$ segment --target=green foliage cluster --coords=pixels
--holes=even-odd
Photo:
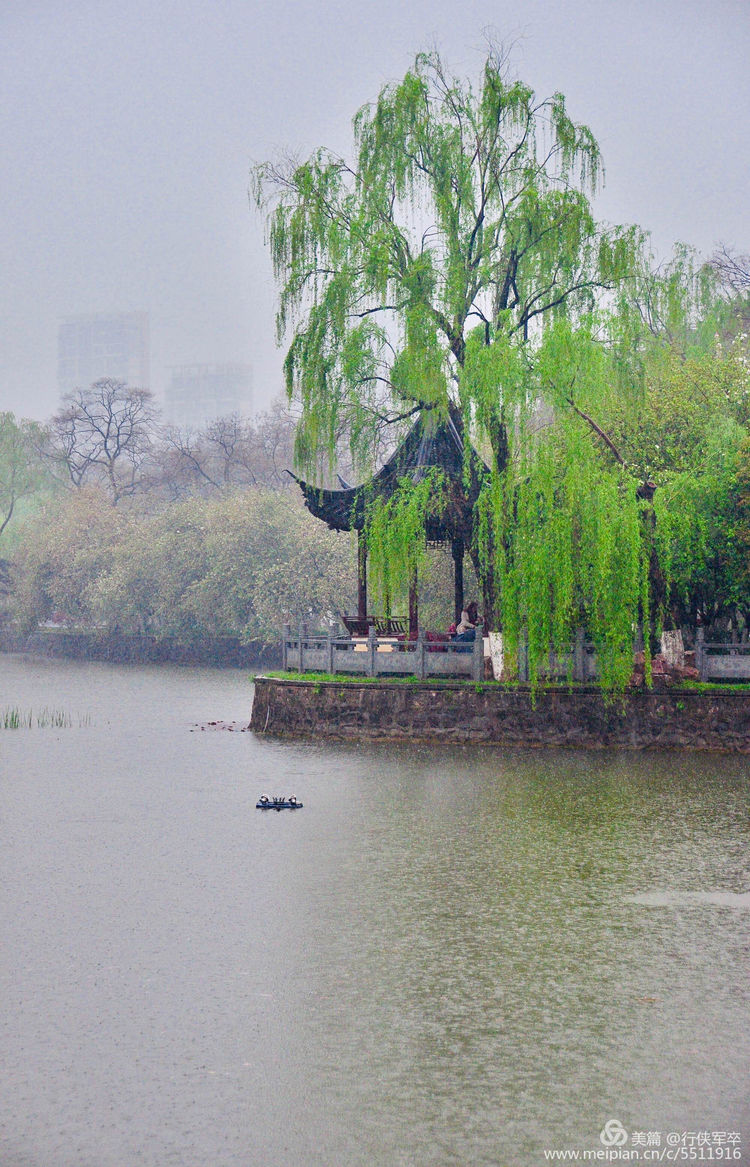
[[[750,365],[746,335],[721,336],[722,303],[715,300],[711,309],[705,307],[692,332],[678,339],[661,337],[645,351],[643,392],[632,402],[621,396],[613,398],[604,414],[608,428],[638,478],[652,480],[658,487],[654,496],[654,543],[666,590],[659,617],[677,626],[696,623],[698,616],[706,623],[732,615],[735,622],[750,619],[749,548],[742,535],[743,477],[750,431]]]
[[[648,561],[643,542],[642,505],[636,496],[635,482],[628,476],[603,474],[600,460],[591,457],[582,434],[577,445],[569,440],[561,451],[561,437],[554,429],[537,448],[529,466],[521,458],[496,486],[488,488],[480,502],[485,512],[485,525],[491,527],[495,577],[507,651],[516,654],[522,632],[528,648],[530,681],[535,687],[541,666],[549,651],[568,653],[577,628],[585,628],[596,646],[602,685],[607,689],[622,689],[632,673],[633,646],[639,620],[648,618]]]

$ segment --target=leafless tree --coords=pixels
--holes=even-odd
[[[237,413],[233,414],[217,418],[208,425],[204,432],[205,444],[212,467],[225,488],[237,485],[257,485],[259,467],[254,466],[254,428],[251,422]]]
[[[738,253],[736,249],[726,244],[721,244],[714,253],[711,259],[711,264],[724,285],[737,295],[750,291],[750,255]]]
[[[269,412],[251,420],[236,414],[219,417],[199,430],[177,426],[165,427],[160,446],[154,453],[155,473],[164,491],[172,497],[182,497],[189,494],[211,495],[254,486],[263,486],[286,490],[293,482],[284,472],[293,462],[294,418],[280,405],[275,405]]]
[[[168,426],[162,432],[162,440],[154,455],[154,475],[157,482],[167,494],[176,499],[195,494],[208,495],[221,491],[222,485],[212,474],[205,445],[203,432],[188,427]]]
[[[149,390],[128,387],[123,381],[107,378],[96,382],[86,390],[78,389],[66,395],[63,406],[53,417],[50,425],[51,443],[51,456],[63,470],[72,484],[78,488],[89,482],[102,482],[106,487],[115,506],[123,498],[135,494],[144,484],[143,468],[154,441],[158,411]]]
[[[263,484],[278,488],[286,488],[292,483],[286,471],[292,468],[294,460],[294,439],[297,419],[281,402],[275,402],[269,410],[256,418],[253,436],[254,460],[258,474],[262,476]]]

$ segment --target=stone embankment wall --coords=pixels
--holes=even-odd
[[[750,753],[750,692],[712,694],[691,689],[633,693],[608,705],[596,688],[538,692],[534,704],[528,690],[503,686],[421,682],[417,684],[305,682],[258,677],[256,683],[250,728],[260,733],[339,739],[379,739],[583,748],[670,748]]]
[[[106,635],[94,632],[71,632],[52,630],[42,630],[26,637],[8,632],[0,632],[0,651],[25,653],[82,660],[100,660],[115,663],[174,663],[184,665],[270,669],[281,666],[281,649],[279,643],[268,645],[259,641],[242,643],[238,637],[204,637],[189,641],[145,635],[113,634]]]

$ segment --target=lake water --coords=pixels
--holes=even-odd
[[[750,806],[750,759],[709,755],[551,752],[273,742],[245,733],[195,727],[215,719],[247,725],[252,687],[242,672],[111,666],[0,656],[0,709],[65,709],[73,725],[0,731],[0,884],[2,888],[0,1164],[4,1167],[440,1167],[538,1167],[547,1150],[664,1147],[704,1131],[700,1161],[718,1161],[743,1138],[741,1163],[750,1161]],[[295,794],[305,808],[281,813],[254,810],[260,794]],[[608,1142],[599,1136],[611,1119],[628,1131],[628,1143]]]

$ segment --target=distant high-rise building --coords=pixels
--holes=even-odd
[[[218,365],[190,365],[173,368],[170,381],[165,394],[165,420],[171,424],[199,428],[219,417],[235,413],[247,415],[252,412],[252,386],[251,367],[244,365],[222,364]]]
[[[113,378],[124,382],[134,388],[146,389],[150,387],[150,353],[148,312],[130,312],[126,313],[101,313],[65,317],[60,323],[58,337],[58,385],[61,395],[76,389],[85,389],[98,380]]]

